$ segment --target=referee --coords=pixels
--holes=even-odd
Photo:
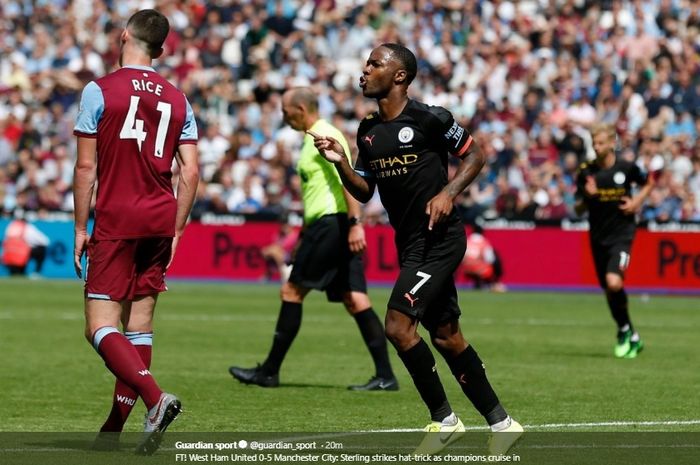
[[[365,234],[360,219],[360,204],[345,190],[335,169],[324,160],[315,147],[313,137],[305,135],[297,170],[301,179],[304,209],[304,227],[296,247],[292,270],[288,282],[284,283],[281,290],[282,302],[271,349],[264,363],[253,368],[229,367],[230,374],[241,382],[266,387],[279,386],[279,371],[285,356],[296,336],[301,324],[303,300],[311,289],[325,290],[329,301],[343,302],[347,310],[355,319],[375,365],[375,375],[365,384],[349,386],[350,391],[394,391],[399,389],[390,364],[383,327],[369,300],[361,255],[366,247]],[[283,94],[282,107],[285,122],[298,131],[313,131],[342,140],[348,154],[347,143],[339,130],[319,117],[317,98],[310,88],[292,88]]]

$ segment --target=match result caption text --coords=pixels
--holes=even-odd
[[[405,463],[409,462],[424,463],[514,463],[522,461],[519,455],[490,455],[446,453],[442,455],[424,455],[409,453],[369,453],[343,452],[344,446],[340,441],[249,441],[243,440],[229,442],[202,442],[191,443],[179,441],[175,443],[175,462],[184,463],[213,463],[234,462],[261,463],[362,463],[366,464],[377,463]]]

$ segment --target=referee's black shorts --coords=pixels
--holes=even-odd
[[[600,285],[604,290],[607,286],[606,281],[606,274],[611,273],[619,275],[624,278],[624,274],[629,265],[631,257],[630,252],[632,244],[632,240],[623,240],[608,244],[602,244],[591,241],[591,247],[595,266],[596,274]]]
[[[436,240],[418,241],[400,252],[400,272],[388,303],[388,308],[396,310],[416,318],[430,331],[441,325],[458,318],[461,313],[459,308],[454,274],[463,259],[466,248],[466,240],[463,227],[460,223],[459,227],[450,228],[450,233]]]
[[[333,215],[327,215],[320,218],[305,229],[299,239],[300,243],[295,255],[289,281],[294,284],[309,289],[315,289],[325,291],[329,301],[340,302],[344,293],[351,291],[367,293],[367,288],[362,257],[354,254],[349,250],[348,240],[349,226],[347,214],[340,213]]]

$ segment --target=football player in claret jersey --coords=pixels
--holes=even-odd
[[[86,337],[117,379],[112,410],[95,443],[95,447],[115,447],[120,431],[138,397],[142,398],[148,410],[143,438],[135,451],[140,454],[151,454],[158,448],[162,433],[181,411],[180,401],[173,395],[162,391],[149,371],[153,333],[152,320],[158,294],[166,289],[164,275],[173,257],[193,203],[198,181],[197,130],[192,110],[184,94],[155,72],[151,61],[162,54],[162,45],[169,31],[169,21],[156,10],[142,10],[132,15],[121,35],[120,69],[87,84],[83,91],[74,132],[78,139],[78,151],[74,177],[75,237],[74,253],[76,273],[82,275],[81,256],[87,252],[85,292]],[[91,200],[97,182],[95,220],[92,235],[88,235],[87,226]],[[173,193],[171,168],[175,157],[179,166],[176,198]],[[124,333],[117,330],[121,321]]]
[[[618,328],[617,339],[614,349],[614,355],[619,358],[636,358],[644,346],[638,332],[633,328],[628,309],[628,298],[623,286],[624,274],[630,262],[630,253],[636,226],[634,216],[653,187],[653,177],[647,177],[636,164],[625,160],[617,159],[615,152],[616,134],[614,126],[607,124],[597,124],[591,130],[596,157],[594,161],[582,164],[577,180],[576,210],[579,215],[588,209],[590,229],[589,238],[597,276],[600,286],[605,292],[609,308]],[[640,187],[639,192],[632,198],[631,189],[633,183]]]
[[[435,454],[462,435],[465,428],[450,406],[437,372],[434,357],[428,345],[417,332],[418,322],[428,329],[433,346],[443,356],[464,393],[494,431],[489,446],[491,454],[504,454],[523,432],[522,427],[506,413],[487,378],[483,363],[474,349],[463,337],[458,320],[460,316],[454,274],[464,255],[466,244],[464,227],[453,206],[453,201],[473,180],[484,165],[485,157],[469,132],[457,123],[446,109],[427,105],[408,98],[407,89],[417,70],[416,59],[411,51],[398,44],[384,44],[372,50],[359,81],[365,97],[377,99],[378,111],[367,116],[360,124],[357,136],[359,152],[354,170],[348,162],[341,144],[329,137],[315,136],[315,144],[327,160],[334,163],[346,188],[360,201],[367,202],[372,196],[376,184],[396,235],[395,240],[399,258],[400,272],[389,301],[385,324],[386,334],[398,352],[430,414],[432,421],[425,429],[428,433],[416,450],[416,454]],[[452,180],[447,179],[448,153],[463,160]]]

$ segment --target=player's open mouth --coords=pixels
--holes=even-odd
[[[364,76],[361,76],[359,80],[359,86],[364,89],[366,85],[367,82]]]

